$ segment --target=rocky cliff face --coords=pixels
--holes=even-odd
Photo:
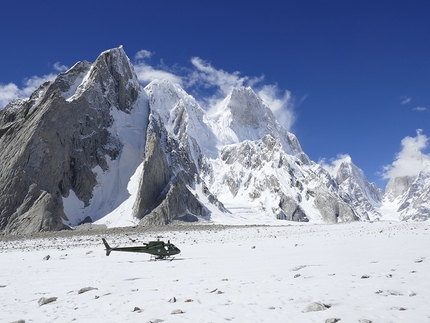
[[[107,159],[116,159],[121,152],[122,144],[115,135],[108,131],[113,123],[111,109],[117,109],[127,113],[136,101],[141,90],[127,57],[121,48],[102,53],[93,66],[86,62],[76,64],[70,71],[61,74],[51,83],[44,83],[29,99],[12,102],[0,114],[2,133],[0,140],[1,157],[0,162],[1,173],[0,192],[0,229],[7,233],[58,230],[63,228],[63,222],[68,220],[63,208],[63,197],[67,197],[71,190],[85,206],[90,204],[97,181],[97,177],[93,169],[97,167],[107,171]]]
[[[216,109],[207,111],[180,87],[167,80],[155,80],[143,89],[123,48],[119,47],[102,53],[94,63],[80,62],[51,82],[44,83],[29,99],[12,101],[0,113],[0,231],[6,233],[27,233],[62,229],[85,222],[105,223],[109,226],[136,225],[163,225],[175,220],[189,221],[206,220],[218,222],[239,220],[244,223],[258,219],[262,223],[275,220],[306,221],[333,223],[360,220],[376,220],[382,217],[379,208],[383,204],[382,191],[366,181],[364,174],[348,159],[337,170],[337,174],[331,174],[307,157],[294,134],[287,132],[277,121],[270,110],[251,88],[236,87]],[[388,184],[386,200],[396,203],[399,217],[406,220],[424,220],[429,218],[428,194],[430,185],[429,176],[424,173],[416,178],[399,179]]]

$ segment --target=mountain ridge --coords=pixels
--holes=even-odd
[[[235,222],[233,210],[249,208],[250,217],[242,216],[236,221],[267,223],[282,220],[332,223],[390,218],[426,221],[430,216],[430,206],[424,201],[430,193],[430,181],[425,173],[407,181],[399,181],[403,187],[395,198],[384,197],[381,190],[367,181],[363,172],[347,158],[333,175],[307,157],[295,135],[285,130],[277,121],[270,109],[252,89],[243,87],[234,88],[215,110],[207,111],[178,85],[166,80],[154,80],[143,89],[125,52],[121,46],[101,53],[94,63],[79,62],[51,82],[44,83],[28,99],[12,101],[0,113],[0,181],[0,231],[7,233],[26,233],[57,230],[87,222],[97,222],[108,226],[143,225],[163,225],[175,220],[225,222]],[[390,192],[396,191],[399,184],[391,184]]]

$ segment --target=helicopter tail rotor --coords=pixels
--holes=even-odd
[[[106,238],[102,238],[102,240],[104,244],[106,249],[105,248],[106,252],[106,256],[109,256],[112,250],[112,249],[109,245],[105,239]]]

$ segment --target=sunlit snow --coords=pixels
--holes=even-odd
[[[27,322],[223,322],[324,322],[331,318],[338,318],[343,322],[428,322],[430,318],[430,248],[430,232],[429,223],[393,222],[356,222],[351,224],[229,227],[206,225],[195,231],[191,225],[183,230],[167,226],[164,231],[130,231],[119,234],[99,232],[93,235],[60,235],[53,237],[0,241],[0,286],[0,322],[12,322],[20,320]],[[164,240],[169,240],[182,250],[172,261],[151,261],[147,254],[113,252],[107,258],[101,240],[103,236],[113,245],[127,246],[138,245],[162,235]],[[319,302],[327,306],[326,310],[306,313],[302,311],[312,302]],[[39,306],[40,298],[55,298],[53,302]]]

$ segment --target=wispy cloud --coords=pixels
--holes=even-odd
[[[53,66],[56,71],[60,72],[64,72],[68,70],[70,68],[65,65],[60,64],[62,63],[56,62]]]
[[[264,75],[258,77],[242,76],[240,72],[236,71],[232,72],[228,72],[222,69],[218,69],[214,67],[206,61],[198,57],[190,59],[194,69],[187,77],[186,85],[189,87],[198,86],[206,88],[215,88],[215,94],[205,99],[206,102],[209,107],[218,105],[231,91],[234,87],[245,86],[250,86],[255,91],[274,113],[278,120],[287,130],[291,130],[295,120],[294,107],[294,100],[290,91],[287,90],[281,91],[276,84],[263,84],[264,80]]]
[[[53,73],[51,73],[40,77],[38,76],[33,76],[29,78],[25,78],[22,83],[22,86],[20,87],[13,83],[11,83],[4,85],[0,85],[0,109],[2,109],[11,101],[15,99],[26,98],[30,96],[40,85],[47,81],[52,81],[57,75]],[[59,65],[56,67],[61,67],[64,65]],[[54,68],[56,68],[55,65],[54,63]]]
[[[292,127],[296,119],[294,111],[295,105],[294,99],[292,96],[291,92],[287,90],[283,91],[280,90],[277,85],[264,85],[256,92],[270,108],[279,121],[287,130],[291,130]]]
[[[178,66],[168,67],[162,62],[155,67],[149,64],[149,59],[153,57],[153,53],[147,50],[143,49],[136,53],[134,67],[137,75],[139,79],[144,85],[156,79],[161,79],[165,78],[180,85],[186,90],[191,93],[208,109],[219,104],[231,91],[234,87],[245,86],[250,86],[258,94],[274,113],[280,123],[289,131],[295,122],[295,101],[290,91],[279,89],[278,85],[274,84],[264,84],[264,75],[257,77],[247,76],[238,71],[229,72],[222,69],[216,68],[210,63],[199,57],[191,57],[191,67]]]
[[[423,134],[421,129],[416,130],[416,137],[405,137],[401,142],[402,150],[396,154],[394,162],[392,164],[384,166],[382,176],[384,179],[388,179],[405,176],[416,176],[424,169],[430,166],[430,155],[424,153],[423,151],[427,148],[429,139],[426,135]]]
[[[402,96],[401,98],[400,96],[401,101],[400,104],[405,105],[411,102],[412,100],[411,98],[406,96]]]
[[[420,106],[413,108],[413,111],[425,111],[428,109],[425,107]]]
[[[162,70],[153,68],[153,67],[144,63],[139,63],[134,66],[134,68],[139,80],[143,83],[148,83],[156,79],[168,79],[175,83],[182,85],[182,81],[181,77],[178,76],[169,72]]]
[[[0,85],[0,109],[1,109],[5,106],[11,101],[18,98],[20,90],[14,83],[10,83],[5,85]]]
[[[336,158],[332,158],[328,160],[324,158],[319,160],[318,163],[320,165],[332,176],[334,177],[337,175],[340,165],[344,162],[351,162],[351,157],[347,154],[338,154]]]
[[[161,64],[161,67],[155,68],[147,63],[147,59],[151,58],[154,54],[148,50],[142,49],[135,54],[134,69],[139,80],[141,82],[145,85],[156,79],[168,79],[173,82],[182,85],[183,82],[181,77],[169,71],[167,67],[163,64]]]
[[[135,54],[135,58],[136,60],[149,58],[151,57],[153,53],[147,50],[143,49],[139,51]]]
[[[264,77],[256,77],[240,76],[241,73],[237,71],[230,73],[221,69],[217,69],[207,62],[198,57],[193,57],[191,60],[194,69],[187,77],[187,86],[196,86],[213,87],[218,88],[221,95],[226,96],[234,87],[243,86],[251,86],[259,82],[261,82]]]

